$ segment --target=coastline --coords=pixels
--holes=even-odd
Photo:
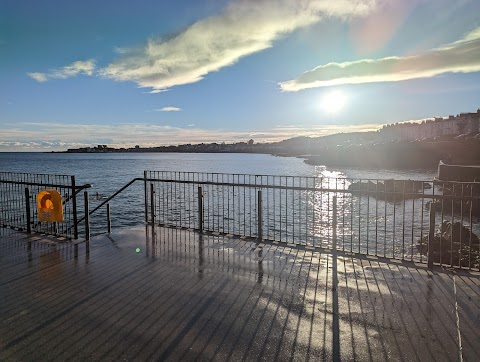
[[[112,148],[105,146],[92,148],[72,149],[65,151],[50,153],[203,153],[268,154],[278,157],[294,157],[303,159],[306,164],[317,166],[319,165],[333,167],[355,167],[369,169],[435,169],[441,160],[448,164],[467,165],[480,165],[480,140],[476,139],[457,140],[430,142],[421,141],[355,144],[319,145],[315,147],[307,144],[293,146],[282,144],[251,144],[243,143],[227,145],[215,144],[186,145],[145,148]]]

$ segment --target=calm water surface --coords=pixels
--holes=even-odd
[[[209,172],[245,174],[256,174],[331,177],[366,178],[385,178],[431,180],[435,174],[435,170],[368,170],[337,168],[326,168],[322,166],[314,166],[305,164],[302,159],[290,157],[277,157],[269,155],[249,154],[150,153],[120,154],[107,153],[101,154],[22,153],[0,153],[0,171],[75,175],[78,183],[89,183],[93,185],[92,191],[104,192],[116,187],[123,185],[135,177],[143,177],[143,170],[164,171]]]
[[[105,154],[19,153],[0,153],[0,171],[32,173],[75,175],[78,186],[87,183],[93,185],[89,191],[92,208],[103,202],[95,197],[96,193],[107,196],[111,195],[134,178],[143,177],[144,170],[159,171],[173,171],[265,175],[305,176],[364,179],[403,179],[432,180],[435,174],[435,170],[368,170],[337,168],[307,165],[302,159],[290,157],[277,157],[269,155],[249,154],[141,153]],[[115,226],[128,226],[143,222],[143,183],[138,182],[112,201],[112,209]],[[105,212],[102,207],[92,218],[93,230],[100,231],[105,228]]]

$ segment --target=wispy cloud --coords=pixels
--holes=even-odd
[[[135,81],[139,86],[152,88],[154,93],[179,85],[193,83],[201,80],[208,74],[235,63],[241,58],[271,47],[275,40],[299,28],[305,27],[317,22],[324,16],[334,16],[344,18],[368,14],[378,3],[388,0],[338,0],[334,1],[320,0],[243,0],[230,3],[221,14],[200,20],[175,36],[168,38],[151,38],[143,48],[128,50],[126,55],[98,72],[105,77],[118,81]]]
[[[269,142],[278,141],[297,136],[319,136],[342,132],[368,131],[380,128],[379,124],[343,126],[339,125],[324,125],[314,126],[310,125],[278,126],[270,130],[238,131],[227,131],[223,129],[206,129],[198,128],[191,124],[184,128],[165,125],[151,124],[126,124],[112,125],[70,124],[35,122],[17,122],[13,125],[0,125],[0,151],[66,150],[68,148],[92,146],[99,144],[108,144],[114,147],[132,147],[138,144],[147,147],[190,143],[231,142],[246,141],[253,137],[257,142],[264,141]]]
[[[182,109],[177,107],[167,106],[169,107],[165,107],[158,109],[154,109],[154,111],[172,112],[181,111]]]
[[[48,78],[47,74],[43,73],[31,72],[26,74],[31,77],[33,79],[39,82],[45,82],[49,79]]]
[[[395,56],[378,59],[365,59],[351,62],[333,63],[322,65],[304,73],[295,79],[280,83],[281,89],[285,91],[296,91],[309,88],[323,87],[346,84],[401,81],[419,78],[433,77],[445,73],[467,73],[480,71],[480,28],[478,28],[462,39],[453,43],[415,55],[401,56]]]
[[[65,150],[69,148],[75,148],[88,146],[86,144],[78,143],[71,143],[60,141],[53,141],[33,140],[31,141],[0,141],[0,152],[4,151],[7,152],[17,151],[18,152],[31,152],[61,150]]]
[[[114,52],[119,54],[120,58],[103,68],[97,70],[95,74],[117,81],[132,81],[143,87],[151,88],[150,93],[160,93],[174,86],[198,82],[208,74],[234,64],[244,57],[271,47],[276,40],[296,30],[317,23],[324,17],[336,17],[347,19],[367,15],[380,4],[391,0],[339,0],[333,1],[321,0],[242,0],[230,2],[221,14],[200,20],[173,37],[151,37],[143,47],[114,47]],[[51,79],[66,79],[80,74],[94,75],[95,61],[92,59],[84,61],[78,61],[59,69],[53,69],[46,73],[32,72],[27,74],[38,82],[45,82]]]
[[[118,47],[114,47],[113,49],[115,53],[120,54],[124,54],[128,53],[128,49],[126,48]]]
[[[41,73],[35,72],[27,73],[31,78],[39,82],[45,82],[51,79],[65,79],[69,78],[82,74],[90,76],[94,75],[95,65],[95,60],[93,59],[82,61],[76,61],[68,65],[58,69],[53,69],[46,73]]]
[[[309,126],[295,125],[286,125],[284,126],[280,125],[271,130],[275,133],[281,134],[285,136],[284,140],[285,139],[298,136],[322,136],[334,134],[338,133],[359,132],[364,132],[375,131],[379,129],[384,125],[380,124],[369,124],[347,125],[330,124],[330,125]]]

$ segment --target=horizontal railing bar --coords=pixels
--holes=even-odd
[[[43,173],[37,173],[17,172],[0,172],[0,179],[5,180],[5,178],[9,178],[14,179],[12,178],[21,176],[26,177],[50,177],[61,178],[65,179],[66,178],[70,178],[70,175],[62,175]],[[9,180],[7,181],[11,181],[13,180]],[[13,176],[15,177],[10,177]]]
[[[435,178],[433,181],[419,181],[415,180],[415,182],[431,182],[434,184],[439,184],[437,185],[446,184],[469,184],[480,185],[480,181],[454,181],[440,180]],[[404,181],[402,180],[394,180],[397,181]],[[412,180],[407,180],[410,181],[414,181]]]
[[[279,189],[303,191],[317,191],[347,193],[378,194],[414,195],[419,196],[423,196],[429,198],[443,198],[470,199],[473,197],[464,197],[452,195],[434,195],[430,194],[408,193],[387,191],[357,190],[339,189],[319,188],[292,186],[272,185],[258,184],[236,183],[205,181],[178,180],[164,179],[154,179],[150,178],[146,179],[142,178],[134,178],[126,187],[139,180],[148,181],[190,184],[215,185],[224,186],[232,186],[254,188],[264,188]],[[1,183],[17,184],[35,186],[43,186],[65,188],[71,188],[70,185],[59,184],[41,183],[21,181],[0,180]],[[86,188],[90,188],[91,184],[87,184],[75,187],[78,192]],[[473,182],[454,182],[448,181],[448,185],[452,183],[463,184],[478,184]],[[433,181],[434,184],[445,184],[446,182]],[[409,181],[414,182],[411,180],[394,180],[398,182]],[[414,181],[417,182],[425,182],[423,181]],[[232,174],[224,174],[228,176]],[[281,178],[285,176],[277,176]],[[261,176],[259,175],[251,175],[254,176]],[[112,197],[117,195],[115,193]]]
[[[62,177],[71,177],[71,175],[48,174],[38,173],[32,173],[16,172],[2,171],[1,173],[0,171],[0,176],[5,175],[20,175],[37,176]]]
[[[298,179],[298,178],[313,179],[330,179],[330,177],[308,176],[301,176],[283,175],[261,174],[255,174],[233,173],[221,173],[199,172],[177,171],[146,171],[149,173],[171,173],[197,175],[212,175],[236,176],[240,176],[265,178],[269,178],[276,177],[285,179],[285,178],[289,179],[293,178]],[[362,178],[363,181],[393,181],[393,179],[366,178]],[[402,179],[395,179],[395,181],[401,181],[430,182],[428,183],[434,182],[434,180],[422,180]],[[338,178],[344,180],[342,179],[348,180],[348,178]],[[442,182],[444,181],[435,180],[437,182]]]
[[[439,195],[416,193],[409,193],[385,191],[355,190],[323,188],[305,187],[293,186],[271,185],[240,183],[217,182],[209,181],[174,180],[168,179],[146,179],[141,178],[140,180],[152,182],[178,183],[182,184],[205,185],[232,186],[238,187],[255,188],[276,189],[289,190],[302,191],[325,192],[339,193],[358,194],[383,195],[391,195],[414,196],[437,199],[446,199],[469,200],[479,198],[475,196],[467,196],[443,195]]]
[[[306,176],[279,175],[265,174],[252,174],[234,173],[202,172],[169,171],[146,171],[149,173],[172,173],[196,175],[213,175],[236,176],[261,177],[267,178],[271,177],[288,178],[294,178],[317,179],[330,179],[330,177]],[[397,179],[366,178],[361,178],[362,181],[379,181],[383,182],[386,181],[407,182],[443,184],[445,183],[456,184],[476,184],[480,185],[480,181],[448,181],[440,180],[436,178],[428,180]],[[339,178],[339,180],[351,180],[354,178]]]
[[[41,183],[36,182],[20,181],[0,180],[0,183],[17,184],[21,185],[40,186],[56,187],[61,188],[70,188],[73,187],[69,184],[61,184]],[[84,185],[74,187],[80,191],[86,188],[90,188],[91,186],[90,184],[86,184]]]

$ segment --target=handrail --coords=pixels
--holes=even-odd
[[[89,215],[92,215],[93,213],[119,194],[134,183],[134,182],[139,181],[143,181],[146,179],[142,178],[135,178],[129,182],[124,186],[116,192],[111,196],[104,201],[99,205],[89,212]],[[84,217],[77,221],[77,224],[79,224],[85,219],[85,215]]]
[[[427,241],[430,251],[435,249],[433,232],[426,233],[425,227],[435,228],[435,208],[441,206],[443,220],[444,211],[452,214],[451,225],[458,219],[464,224],[464,217],[469,217],[470,227],[472,231],[472,211],[480,197],[477,192],[478,183],[469,183],[426,181],[420,184],[415,180],[404,180],[390,184],[378,179],[376,184],[365,183],[363,178],[351,183],[327,183],[285,182],[281,179],[267,180],[231,178],[216,180],[204,175],[196,177],[178,175],[149,175],[145,173],[144,177],[133,178],[110,196],[98,201],[98,205],[89,212],[87,196],[85,214],[75,225],[86,223],[85,229],[88,236],[88,217],[107,204],[107,225],[110,221],[109,202],[139,180],[145,184],[145,223],[186,227],[202,231],[204,230],[260,238],[266,237],[273,240],[302,243],[314,246],[337,239],[336,217],[350,207],[349,220],[342,218],[342,228],[347,232],[342,235],[342,248],[346,248],[349,243],[351,252],[358,247],[358,253],[373,254],[373,245],[368,244],[371,233],[370,243],[375,243],[375,251],[383,246],[383,253],[414,259],[414,247],[419,250],[421,263]],[[316,208],[315,202],[309,202],[312,193],[328,193],[325,200],[321,194],[320,204],[326,203],[327,207]],[[215,198],[215,186],[228,190],[226,198]],[[327,226],[327,234],[316,234],[316,225],[323,225],[325,215]],[[180,211],[179,218],[173,219],[169,209],[174,212],[190,203],[184,214]],[[232,196],[234,204],[238,193],[238,218],[230,213],[236,211],[230,207]],[[469,246],[473,243],[471,236],[463,241],[463,245]],[[413,201],[411,206],[405,202],[411,198],[420,198],[420,202]],[[173,190],[169,184],[179,184],[181,194],[177,194],[177,186]],[[384,201],[386,208],[379,210],[377,201]],[[221,221],[221,211],[229,217],[225,223]],[[337,209],[337,194],[342,200],[341,209]],[[426,182],[435,187],[427,192],[424,187]],[[424,218],[429,208],[431,217],[430,222]],[[468,267],[476,269],[469,255]],[[241,209],[241,196],[243,191],[243,222]],[[202,202],[203,196],[209,201],[206,207]],[[437,192],[437,185],[444,185],[443,190]],[[460,256],[466,253],[471,251],[460,249]],[[162,190],[167,187],[166,195],[155,190]],[[386,204],[393,203],[393,212]],[[167,210],[166,217],[163,211],[157,214],[157,210]],[[371,202],[372,197],[376,199],[373,206]],[[441,200],[453,200],[444,204]],[[350,242],[344,238],[350,234]],[[341,194],[350,194],[345,199]],[[333,222],[329,219],[333,211]],[[453,216],[459,211],[461,216]],[[452,257],[449,266],[454,264]],[[275,205],[275,200],[282,204]],[[472,186],[466,188],[462,184]]]
[[[427,194],[416,192],[388,191],[384,190],[373,190],[337,189],[318,187],[307,187],[275,185],[268,185],[245,183],[216,182],[212,181],[188,180],[163,179],[154,178],[134,178],[124,186],[88,213],[91,215],[115,197],[137,181],[162,182],[172,183],[191,184],[206,185],[229,186],[252,188],[279,189],[286,190],[284,189],[302,191],[325,192],[342,193],[380,195],[393,195],[416,196],[421,196],[425,198],[438,199],[450,199],[469,200],[473,198],[470,196],[447,195]],[[77,223],[79,223],[85,219],[83,216]],[[411,180],[400,180],[403,182],[413,181]]]
[[[35,182],[23,181],[1,180],[0,178],[0,183],[15,184],[33,186],[43,186],[47,187],[64,188],[70,188],[73,186],[69,185],[61,184],[47,183]],[[63,200],[62,204],[64,204],[64,205],[69,201],[81,191],[85,189],[93,187],[90,185],[92,184],[86,184],[79,186],[75,186],[75,194],[70,195],[69,197]]]
[[[20,181],[4,180],[0,179],[0,183],[17,184],[21,185],[42,186],[54,187],[63,188],[71,188],[71,185],[65,184],[60,184],[48,183],[38,182]],[[74,187],[80,189],[89,188],[92,186],[90,184],[86,184],[81,186],[78,186]]]
[[[20,185],[52,187],[56,188],[71,189],[72,187],[75,189],[75,193],[66,199],[64,203],[68,201],[73,198],[73,196],[77,194],[84,189],[89,188],[93,185],[87,184],[76,186],[72,183],[65,184],[65,183],[39,182],[28,181],[10,180],[2,179],[1,176],[7,174],[12,174],[8,172],[0,172],[0,183]],[[49,176],[51,175],[45,174],[40,174],[18,173],[13,174],[28,175],[32,175]],[[68,177],[70,176],[64,175],[52,175],[58,177]]]
[[[437,194],[427,194],[419,192],[404,192],[400,190],[392,191],[380,190],[382,189],[374,190],[350,189],[341,189],[318,187],[285,186],[283,185],[267,185],[263,184],[241,183],[221,182],[209,181],[187,180],[163,179],[139,178],[137,180],[184,184],[205,185],[230,186],[251,188],[276,189],[284,190],[305,191],[321,192],[342,193],[352,194],[389,195],[421,196],[425,198],[440,199],[450,199],[454,198],[459,200],[463,199],[468,200],[472,199],[472,196],[443,195]],[[402,180],[402,182],[413,181],[411,180]]]

